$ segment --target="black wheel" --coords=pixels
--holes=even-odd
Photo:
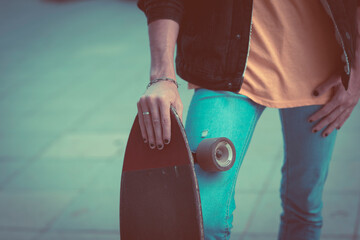
[[[236,155],[235,148],[232,142],[228,138],[224,137],[218,138],[208,138],[201,141],[198,146],[196,152],[196,159],[200,166],[203,170],[211,172],[218,171],[225,171],[230,169],[233,165],[235,161]]]

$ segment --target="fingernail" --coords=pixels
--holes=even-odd
[[[324,134],[326,138],[328,135],[328,133],[327,133]]]
[[[147,141],[144,137],[143,141],[144,139],[144,143],[147,143]]]
[[[166,138],[164,141],[165,144],[168,144],[169,142],[168,138],[167,140]]]
[[[310,119],[309,121],[310,123],[314,121]]]
[[[159,144],[157,145],[159,146],[157,146],[160,151],[163,147],[163,145]]]
[[[156,146],[155,145],[151,143],[150,145],[150,149],[151,147],[152,149]]]
[[[319,94],[317,90],[314,90],[313,93],[314,96],[318,96]]]
[[[316,133],[317,132],[316,128],[314,131],[313,129],[313,133]]]

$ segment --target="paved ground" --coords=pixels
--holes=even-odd
[[[136,102],[144,90],[148,79],[150,58],[148,45],[147,28],[144,15],[132,2],[110,0],[84,1],[66,4],[56,4],[30,0],[9,1],[0,2],[0,184],[0,240],[99,239],[106,240],[119,239],[118,218],[119,187],[123,153],[129,131],[136,112]],[[257,126],[238,179],[236,196],[237,202],[232,239],[253,240],[275,240],[278,228],[280,209],[279,193],[280,169],[283,158],[281,128],[277,110],[268,108],[263,114]],[[359,105],[339,133],[324,196],[324,215],[325,221],[322,239],[360,240],[360,152],[359,148],[360,132],[360,110]],[[185,82],[179,78],[181,94],[185,108],[184,117],[193,91],[187,90]]]

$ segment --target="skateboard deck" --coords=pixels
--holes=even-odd
[[[181,240],[204,239],[202,215],[200,198],[196,176],[194,170],[194,159],[188,144],[184,128],[174,108],[172,106],[170,110],[171,120],[171,139],[169,144],[164,146],[163,150],[154,149],[150,149],[148,143],[144,143],[141,133],[138,116],[136,116],[128,139],[125,153],[121,180],[120,201],[120,235],[122,240],[145,239],[155,239],[160,240],[164,239]]]

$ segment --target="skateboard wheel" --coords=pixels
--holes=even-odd
[[[200,166],[203,170],[211,172],[218,171],[225,171],[230,169],[233,165],[236,157],[235,148],[232,142],[228,138],[224,137],[218,138],[208,138],[201,141],[198,146],[196,152],[196,159]]]

